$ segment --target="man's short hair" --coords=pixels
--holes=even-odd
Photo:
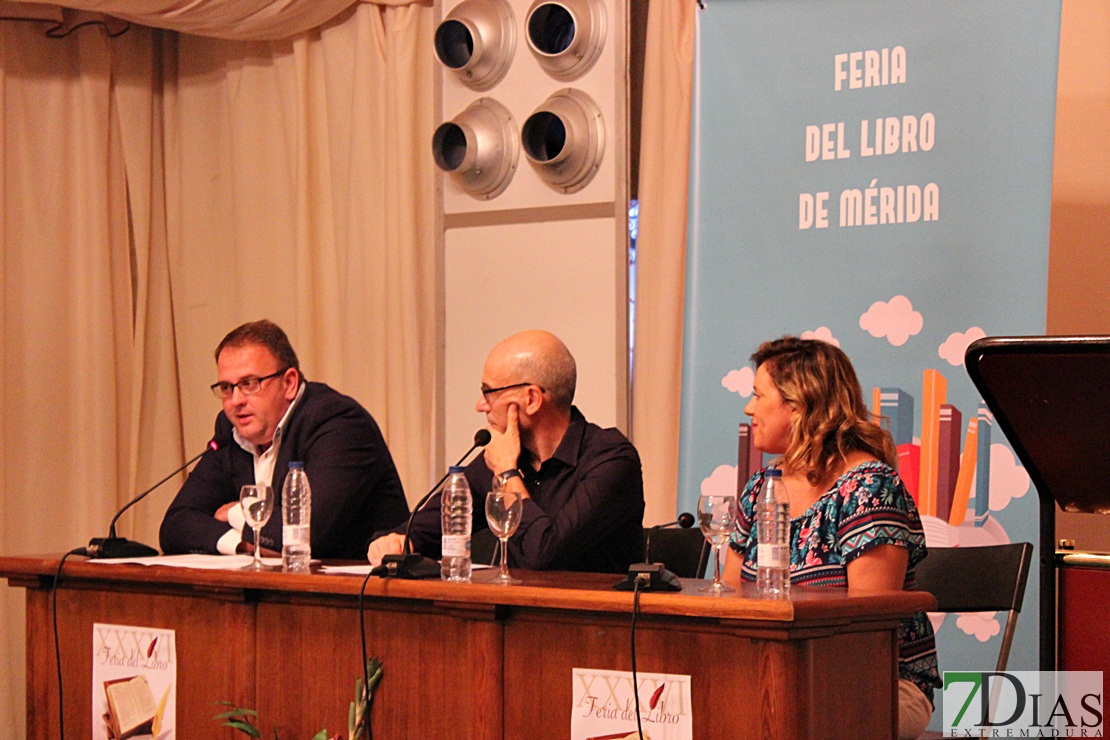
[[[218,345],[215,351],[215,358],[218,363],[221,352],[226,348],[231,347],[235,348],[251,345],[259,345],[267,348],[281,364],[288,368],[294,368],[300,371],[298,358],[285,332],[278,325],[268,320],[264,319],[257,321],[245,323],[229,332]]]

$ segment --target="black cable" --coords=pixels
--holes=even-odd
[[[636,715],[639,739],[643,740],[643,735],[638,688],[638,680],[636,658],[636,650],[635,641],[637,616],[639,611],[639,607],[640,587],[642,583],[641,577],[635,579],[633,593],[633,605],[630,634],[631,650],[632,677],[634,693],[634,704]]]
[[[64,702],[63,683],[60,652],[60,647],[57,622],[57,592],[63,565],[66,559],[72,555],[86,555],[86,548],[76,548],[63,555],[59,563],[53,579],[52,592],[52,618],[54,649],[56,662],[59,706],[59,740],[64,740]]]

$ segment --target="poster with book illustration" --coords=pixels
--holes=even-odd
[[[641,728],[643,740],[692,740],[691,676],[637,672],[635,687],[632,672],[575,668],[572,672],[573,688],[572,693],[571,740],[619,740],[639,738]]]
[[[175,736],[176,684],[176,657],[175,634],[173,630],[93,623],[92,717],[92,740],[122,740],[137,739],[172,740]]]

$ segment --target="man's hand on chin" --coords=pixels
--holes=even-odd
[[[487,466],[495,475],[517,466],[521,450],[519,427],[519,406],[514,403],[508,406],[506,414],[506,427],[503,433],[490,426],[491,442],[485,446],[484,457]]]

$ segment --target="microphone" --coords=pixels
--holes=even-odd
[[[694,516],[688,512],[682,512],[674,522],[655,525],[649,529],[645,537],[645,545],[644,562],[630,565],[626,580],[617,583],[614,588],[618,590],[634,590],[638,583],[640,591],[678,591],[682,588],[677,576],[665,568],[664,563],[651,562],[651,542],[653,534],[658,530],[671,527],[690,528],[695,522]]]
[[[117,512],[111,521],[108,536],[104,538],[93,538],[82,554],[93,559],[150,557],[159,555],[158,550],[137,542],[133,542],[116,536],[116,522],[125,511],[151,493],[171,478],[184,470],[209,451],[219,450],[220,444],[214,439],[209,441],[204,450],[146,490],[133,498]]]
[[[653,534],[659,529],[677,526],[684,529],[688,529],[694,524],[695,520],[694,516],[688,512],[684,512],[679,515],[678,520],[668,523],[655,525],[650,528],[645,539],[645,545],[644,562],[651,563],[651,542]]]
[[[415,516],[440,488],[449,476],[449,470],[439,480],[417,503],[413,508],[405,528],[405,536],[401,554],[384,555],[381,564],[371,570],[369,574],[384,577],[397,577],[405,579],[420,579],[440,576],[440,566],[435,560],[421,556],[419,553],[409,552],[410,546],[411,529]],[[461,466],[473,451],[488,444],[492,438],[488,429],[482,428],[475,433],[472,445],[456,464]]]

